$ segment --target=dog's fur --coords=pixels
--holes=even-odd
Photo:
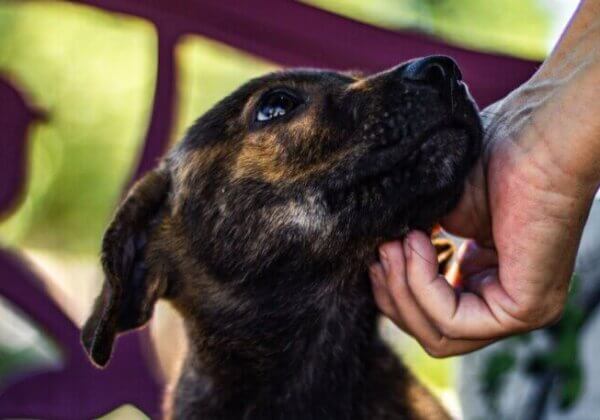
[[[184,319],[190,346],[167,415],[177,418],[228,419],[446,419],[445,412],[382,342],[376,328],[377,313],[367,275],[368,264],[376,259],[376,248],[382,241],[401,237],[411,229],[428,229],[458,201],[464,178],[478,154],[481,131],[477,111],[462,82],[454,81],[449,95],[433,83],[410,76],[412,62],[368,78],[318,70],[286,70],[252,80],[215,105],[190,128],[185,138],[163,161],[131,188],[104,237],[102,260],[107,280],[82,333],[84,346],[98,366],[107,364],[116,334],[145,325],[158,298],[169,299]],[[256,117],[265,100],[281,91],[295,99],[293,109],[270,122]]]

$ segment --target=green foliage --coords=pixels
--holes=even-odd
[[[0,241],[9,246],[55,249],[71,253],[97,254],[103,230],[137,160],[147,126],[155,79],[156,41],[153,27],[144,21],[65,2],[0,1],[0,72],[17,81],[30,98],[49,113],[49,122],[36,125],[30,134],[29,166],[25,199],[16,213],[0,225]],[[387,26],[416,26],[443,36],[486,43],[486,37],[501,37],[504,42],[541,52],[538,41],[546,31],[542,14],[532,1],[503,1],[495,0],[491,2],[430,0],[375,0],[368,2],[353,0],[311,0],[312,2],[348,15]],[[177,54],[180,76],[178,87],[179,96],[176,137],[180,137],[185,127],[213,103],[244,80],[275,67],[219,44],[187,37],[180,44]],[[517,34],[530,40],[512,39]]]
[[[454,379],[456,365],[454,359],[449,358],[441,359],[433,358],[426,353],[416,340],[400,331],[388,319],[382,319],[380,330],[386,341],[391,345],[393,349],[411,369],[416,376],[428,386],[437,391],[447,390],[452,388]]]
[[[550,29],[550,17],[547,9],[534,0],[371,0],[303,0],[303,1],[352,18],[388,28],[415,28],[458,44],[476,49],[502,52],[537,59],[543,58],[547,52],[547,39]]]
[[[156,74],[156,34],[150,23],[132,17],[113,14],[66,2],[45,2],[21,0],[0,0],[0,74],[15,81],[33,102],[48,111],[49,120],[34,127],[29,135],[28,176],[24,200],[14,214],[0,224],[0,243],[16,248],[40,248],[49,251],[90,256],[97,255],[102,233],[137,161],[147,127]],[[306,0],[311,3],[355,18],[390,28],[413,27],[447,38],[459,44],[541,58],[545,52],[546,16],[534,0],[451,1],[447,0]],[[249,78],[273,69],[275,66],[222,45],[196,37],[186,37],[180,41],[176,53],[178,68],[178,114],[173,139],[181,138],[184,128],[216,101]],[[401,349],[405,359],[426,383],[438,388],[451,388],[454,369],[453,360],[438,360],[428,357],[415,342]],[[27,352],[16,355],[0,349],[0,375],[12,365],[31,362]],[[510,360],[503,356],[490,376],[492,381],[501,381],[502,372],[510,369]],[[576,375],[573,375],[567,389],[575,389]]]
[[[523,364],[523,372],[538,378],[549,374],[555,375],[557,379],[554,384],[554,388],[558,394],[560,407],[565,410],[570,409],[582,394],[584,377],[579,357],[579,337],[584,324],[584,314],[575,299],[579,284],[575,275],[571,282],[570,296],[560,321],[555,325],[544,330],[551,337],[551,347],[545,351],[537,351],[527,356]],[[518,367],[516,353],[518,347],[529,342],[531,334],[526,334],[506,341],[504,348],[492,354],[487,360],[481,376],[481,381],[484,394],[491,408],[496,412],[498,400],[506,383],[507,376]]]
[[[190,126],[195,119],[206,111],[215,103],[249,79],[277,69],[276,65],[261,60],[219,43],[211,41],[195,36],[189,36],[182,39],[177,47],[178,75],[178,110],[177,133],[176,138],[180,138],[186,128]]]
[[[40,371],[51,369],[59,363],[58,351],[54,345],[49,340],[45,340],[34,345],[18,349],[4,346],[0,344],[0,387],[8,379],[31,372]]]
[[[560,322],[554,327],[548,330],[554,339],[554,345],[552,350],[546,353],[534,354],[529,361],[527,367],[528,373],[538,375],[547,372],[556,372],[558,379],[557,388],[559,395],[559,406],[563,409],[568,409],[576,402],[582,392],[583,384],[583,375],[579,357],[579,336],[584,323],[584,316],[580,307],[570,300],[567,304]],[[574,279],[572,283],[571,296],[577,289],[577,283]]]
[[[124,405],[99,418],[99,420],[147,420],[150,418],[132,405]]]
[[[27,373],[31,371],[52,369],[61,363],[63,355],[52,339],[38,329],[34,323],[0,295],[0,333],[0,390],[8,378]],[[4,340],[5,336],[11,339]]]
[[[494,412],[498,412],[498,399],[505,385],[508,373],[514,369],[516,365],[516,357],[513,351],[507,350],[495,352],[488,360],[485,367],[482,372],[481,380],[483,384],[482,391]]]
[[[155,80],[156,54],[155,34],[150,24],[137,19],[110,14],[95,9],[63,3],[18,1],[0,1],[0,72],[15,80],[25,93],[49,113],[49,121],[35,127],[30,134],[29,167],[25,198],[18,210],[5,222],[0,224],[0,241],[9,246],[52,249],[65,253],[97,254],[102,234],[121,192],[137,162],[148,122]],[[183,41],[177,52],[180,75],[178,90],[180,94],[177,135],[181,134],[186,126],[215,102],[247,79],[275,68],[222,45],[190,37]]]
[[[0,226],[0,238],[10,245],[49,248],[69,252],[97,253],[101,234],[133,166],[141,143],[150,106],[156,61],[153,53],[155,44],[152,27],[147,23],[135,19],[111,16],[92,9],[60,2],[0,2],[0,72],[8,75],[38,105],[48,112],[49,122],[38,125],[32,130],[29,140],[29,168],[25,199],[16,213]]]

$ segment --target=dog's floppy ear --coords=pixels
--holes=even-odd
[[[160,222],[170,188],[170,178],[165,168],[159,168],[148,173],[133,186],[125,199],[118,209],[114,218],[104,236],[102,247],[102,262],[105,278],[101,293],[96,300],[91,314],[82,331],[82,342],[92,361],[99,366],[104,366],[109,360],[115,338],[118,333],[142,326],[148,321],[152,314],[154,303],[163,294],[166,287],[166,280],[155,273],[149,273],[150,263],[147,258],[146,247],[153,228]]]

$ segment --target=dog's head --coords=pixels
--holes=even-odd
[[[292,70],[273,73],[248,82],[212,108],[193,125],[184,139],[156,170],[145,176],[132,190],[120,208],[104,239],[103,262],[108,281],[84,332],[84,343],[98,364],[106,363],[115,333],[141,325],[149,318],[154,300],[170,292],[169,277],[198,266],[217,279],[246,279],[267,272],[292,272],[343,260],[339,257],[359,258],[374,250],[376,243],[405,234],[411,228],[429,228],[458,201],[465,177],[479,152],[481,136],[480,119],[455,63],[447,57],[429,57],[412,61],[367,78],[327,71]]]

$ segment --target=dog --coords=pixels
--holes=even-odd
[[[82,332],[82,343],[96,366],[108,363],[116,335],[146,325],[158,298],[168,299],[183,317],[189,346],[176,386],[167,401],[169,419],[448,419],[448,414],[383,342],[377,331],[378,314],[368,279],[368,265],[376,260],[376,248],[382,242],[403,237],[410,229],[429,230],[458,203],[466,176],[480,153],[482,132],[478,111],[453,60],[442,55],[413,60],[372,76],[308,69],[284,70],[253,79],[215,105],[192,125],[183,139],[161,162],[130,189],[103,238],[102,263],[106,280]]]

